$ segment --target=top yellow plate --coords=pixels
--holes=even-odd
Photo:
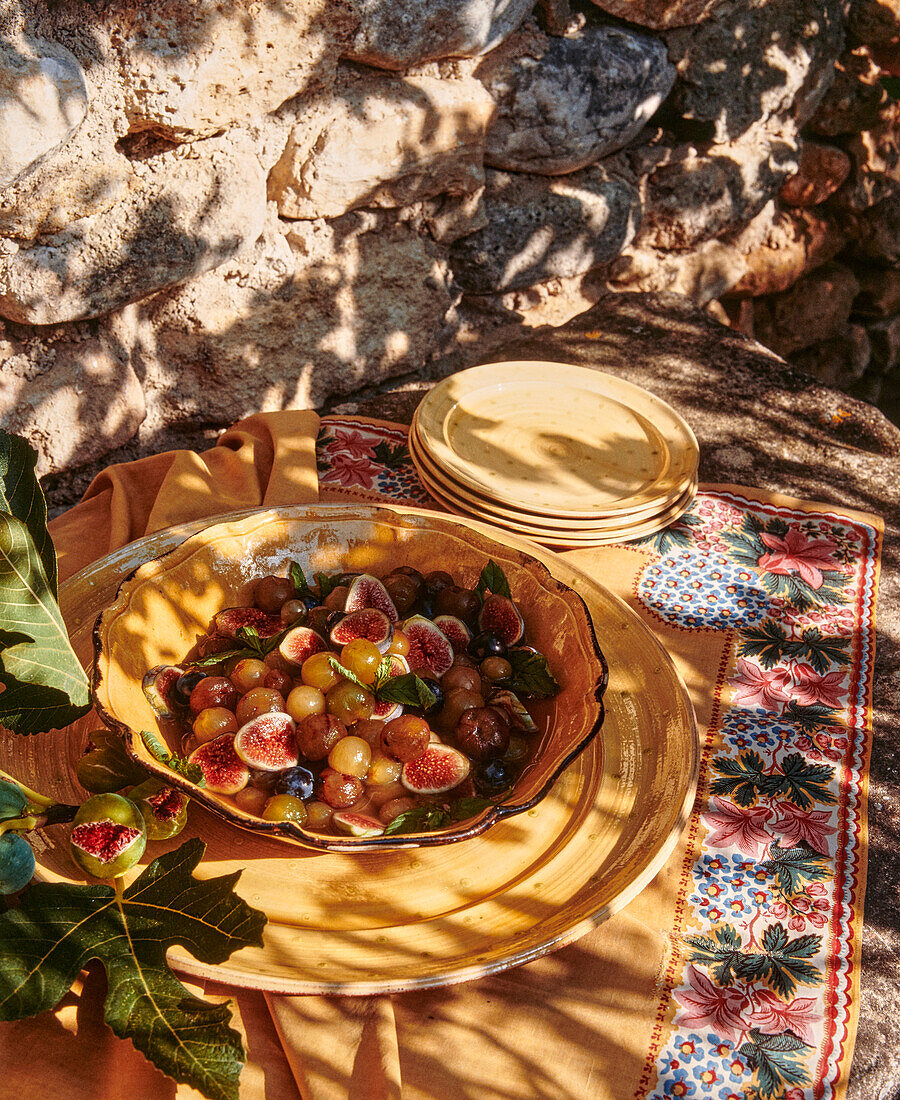
[[[663,401],[635,385],[603,373],[576,366],[545,362],[508,362],[480,366],[455,374],[435,386],[418,407],[418,439],[434,461],[461,483],[493,499],[539,515],[592,518],[634,511],[686,484],[697,468],[698,448],[694,434],[681,416]]]

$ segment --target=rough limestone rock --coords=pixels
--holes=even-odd
[[[897,191],[870,208],[859,218],[856,224],[857,239],[854,245],[854,252],[862,260],[871,261],[884,266],[900,266],[900,191]]]
[[[891,47],[900,43],[900,0],[853,0],[848,17],[848,31],[855,41],[861,44]]]
[[[230,260],[241,247],[259,237],[265,217],[265,179],[253,153],[227,137],[182,147],[141,163],[140,183],[127,200],[96,216],[85,217],[27,247],[7,246],[0,258],[0,316],[22,323],[40,325],[98,317]]]
[[[4,188],[14,181],[32,164],[67,140],[83,120],[88,110],[88,95],[83,72],[75,56],[63,46],[51,41],[23,36],[0,42],[0,188]]]
[[[494,108],[492,99],[476,79],[439,80],[428,76],[393,77],[380,72],[346,72],[326,102],[303,111],[303,99],[285,150],[269,176],[268,193],[284,218],[336,217],[359,206],[401,207],[441,194],[472,194],[484,186],[483,155],[485,130]]]
[[[669,292],[685,296],[698,305],[703,305],[723,295],[742,278],[747,269],[746,260],[734,245],[721,240],[713,239],[702,242],[686,252],[665,252],[648,247],[629,247],[611,263],[609,270],[609,285],[618,290],[650,292]]]
[[[799,281],[786,292],[763,299],[756,299],[754,303],[754,331],[757,339],[778,354],[786,356],[824,340],[845,334],[854,299],[859,290],[859,285],[852,271],[842,264],[831,262],[818,268]]]
[[[846,241],[846,233],[836,221],[809,210],[782,210],[774,202],[767,205],[742,232],[730,238],[731,244],[743,255],[745,273],[730,289],[730,295],[736,297],[754,297],[783,292],[810,271],[835,257]]]
[[[310,97],[331,82],[338,56],[357,23],[346,0],[281,0],[277,3],[222,3],[215,0],[157,0],[153,3],[124,3],[119,0],[99,10],[113,32],[118,54],[125,110],[135,130],[148,129],[185,140],[211,134],[276,108],[290,97],[302,93]]]
[[[343,56],[381,68],[392,70],[407,69],[427,61],[441,58],[478,56],[495,48],[526,19],[535,4],[533,0],[431,0],[426,5],[418,0],[351,0],[359,26]]]
[[[38,476],[91,462],[128,441],[138,429],[145,415],[143,390],[124,349],[106,335],[93,336],[84,329],[61,333],[58,329],[32,337],[10,333],[0,321],[0,358],[4,362],[0,378],[0,428],[26,437],[38,452]]]
[[[751,129],[738,141],[722,145],[649,146],[635,150],[628,158],[635,173],[643,181],[641,191],[644,213],[639,242],[641,246],[667,250],[684,250],[724,233],[742,228],[776,195],[785,179],[797,169],[797,147],[792,137],[769,133],[764,127]]]
[[[867,46],[862,46],[842,54],[835,64],[835,75],[832,83],[808,122],[808,129],[818,135],[830,138],[845,134],[854,134],[878,125],[880,113],[887,99],[887,94],[878,81],[880,71]]]
[[[628,21],[657,30],[664,30],[675,27],[692,26],[711,13],[722,4],[723,0],[592,0],[603,11]]]
[[[878,121],[873,127],[846,140],[844,145],[853,167],[850,177],[834,198],[835,203],[843,210],[861,212],[889,197],[900,189],[900,101],[889,100],[879,113]]]
[[[576,36],[548,37],[525,30],[512,36],[479,65],[476,74],[497,102],[497,113],[487,133],[485,164],[505,170],[555,175],[583,168],[629,143],[642,129],[671,89],[675,74],[661,41],[618,28],[586,25]]]
[[[129,192],[140,185],[129,158],[116,147],[115,118],[98,109],[92,113],[89,123],[79,127],[67,141],[41,158],[22,173],[16,182],[0,191],[0,235],[28,242],[39,236],[60,232],[79,219],[103,213],[126,199]]]
[[[790,358],[792,365],[828,385],[844,389],[862,378],[869,363],[871,352],[871,346],[869,336],[865,328],[851,323],[845,333],[816,343],[793,354]]]
[[[480,294],[524,288],[557,277],[573,277],[612,259],[630,242],[641,213],[637,191],[625,181],[610,177],[596,167],[563,177],[522,176],[490,171],[484,200],[488,224],[484,229],[458,240],[451,249],[451,264],[456,280],[465,291]]]
[[[808,208],[820,204],[838,189],[847,177],[851,168],[851,160],[845,152],[835,146],[808,141],[802,144],[797,172],[786,180],[780,191],[781,201],[789,206]]]
[[[843,45],[843,20],[841,0],[761,0],[749,7],[743,0],[728,0],[698,25],[668,32],[666,36],[670,59],[677,63],[678,77],[671,99],[672,108],[685,118],[710,124],[715,142],[730,141],[761,120],[792,116],[800,126],[811,116],[834,76],[834,63]]]
[[[854,302],[854,313],[867,318],[884,318],[900,313],[900,269],[896,268],[883,269],[869,267],[856,271],[861,290]]]
[[[261,241],[232,262],[137,306],[149,349],[141,367],[146,377],[148,424],[175,423],[189,418],[227,423],[253,411],[320,406],[330,394],[342,394],[421,367],[438,344],[452,301],[446,264],[429,253],[424,240],[389,213],[354,212],[333,221],[298,221],[286,227],[270,216]]]

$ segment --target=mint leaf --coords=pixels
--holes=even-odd
[[[394,835],[421,832],[434,831],[449,823],[451,819],[449,813],[441,807],[434,805],[423,805],[409,810],[397,816],[386,827],[383,835]]]
[[[168,748],[160,738],[152,732],[147,730],[143,730],[138,733],[146,748],[156,760],[172,770],[183,776],[196,785],[202,787],[206,784],[202,769],[199,765],[169,752]]]
[[[376,689],[376,696],[379,701],[387,701],[415,707],[420,707],[427,711],[436,704],[437,697],[423,680],[413,673],[408,673],[398,676],[389,678]]]
[[[287,629],[265,638],[261,638],[256,628],[251,626],[242,626],[237,629],[235,636],[237,640],[243,642],[255,657],[264,656],[273,651],[280,643],[287,633]]]
[[[218,965],[240,947],[261,946],[265,915],[247,905],[232,891],[241,872],[200,881],[191,875],[205,852],[203,841],[193,839],[152,862],[119,899],[107,884],[78,885],[61,883],[32,884],[21,896],[19,907],[0,915],[0,1021],[21,1019],[55,1007],[91,958],[102,961],[110,983],[105,1006],[105,1019],[117,1036],[130,1039],[158,1068],[177,1081],[187,1083],[212,1100],[236,1100],[244,1054],[239,1034],[230,1027],[230,1007],[210,1004],[190,994],[168,967],[165,950],[176,943],[184,946],[201,962]]]
[[[329,663],[332,669],[348,680],[367,691],[371,690],[369,686],[365,685],[354,673],[341,664],[336,657],[331,657]]]
[[[322,572],[317,572],[315,575],[316,584],[318,591],[320,604],[323,604],[325,600],[332,591],[341,584],[341,574],[330,576]]]
[[[375,687],[376,693],[385,681],[390,678],[393,666],[392,658],[389,656],[385,656],[380,663],[376,672]]]
[[[553,696],[559,692],[560,686],[550,671],[547,660],[544,656],[523,648],[510,650],[507,655],[507,659],[512,666],[512,673],[507,680],[502,681],[503,685],[516,693],[541,698]]]
[[[450,803],[448,807],[449,814],[454,821],[461,821],[476,816],[493,804],[490,800],[477,797],[461,797]]]
[[[198,668],[213,667],[233,658],[257,658],[259,655],[259,651],[246,648],[228,650],[213,654],[206,657],[193,660],[189,662],[189,666]]]
[[[497,563],[491,559],[483,568],[475,588],[476,593],[483,598],[485,590],[511,599],[511,591],[506,577],[502,569]]]
[[[310,587],[306,578],[303,570],[299,563],[292,561],[289,567],[289,578],[296,591],[302,594],[306,594],[310,592]]]

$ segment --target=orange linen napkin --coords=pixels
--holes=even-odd
[[[469,1097],[485,1100],[545,1098],[615,1100],[660,1094],[738,1098],[757,1078],[749,1053],[738,1050],[738,1033],[748,1041],[755,1020],[758,1048],[786,1028],[769,1026],[782,1000],[764,996],[767,987],[712,982],[700,962],[685,971],[682,933],[719,927],[730,898],[732,919],[753,862],[710,848],[712,825],[725,830],[731,813],[744,837],[759,839],[728,802],[724,822],[708,821],[710,765],[724,745],[731,714],[722,698],[735,692],[736,631],[661,611],[653,589],[660,547],[591,549],[573,552],[573,560],[634,606],[672,654],[697,709],[706,769],[693,819],[678,848],[652,884],[622,912],[574,944],[520,968],[467,984],[388,997],[292,997],[206,985],[207,995],[231,995],[250,1056],[241,1081],[241,1100],[364,1100]],[[167,524],[255,505],[316,501],[315,414],[289,412],[254,416],[236,426],[204,455],[177,452],[110,469],[94,481],[83,502],[51,525],[64,577],[111,549]],[[100,976],[93,974],[55,1013],[0,1028],[5,1084],[11,1095],[39,1091],[78,1099],[195,1097],[195,1091],[168,1081],[98,1023]],[[320,430],[319,476],[324,499],[428,501],[401,452],[405,429],[357,419],[324,421]],[[812,1033],[795,1004],[790,1023],[826,1050],[815,1064],[816,1077],[837,1095],[843,1093],[855,1022],[864,849],[864,812],[857,798],[852,815],[844,803],[840,838],[855,837],[857,858],[843,940],[829,939],[831,972],[841,967],[845,982],[829,981],[828,1028]],[[833,563],[795,537],[766,533],[772,571],[803,558],[814,579]],[[866,769],[867,675],[857,675],[860,702],[845,732],[857,732],[856,784]],[[704,538],[730,507],[737,524],[741,508],[769,498],[711,494]],[[659,584],[688,587],[691,570],[660,570]],[[785,676],[773,680],[768,692],[787,698]],[[791,506],[819,515],[814,506],[778,501],[778,515]],[[842,1032],[837,1057],[827,1045],[839,1025]],[[804,674],[807,697],[816,687],[815,675]],[[856,628],[865,636],[871,619],[863,616]],[[865,657],[858,646],[853,658],[858,671]],[[21,1052],[40,1049],[40,1059],[25,1058]],[[741,886],[725,883],[724,867]]]

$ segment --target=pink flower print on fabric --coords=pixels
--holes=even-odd
[[[779,713],[783,710],[782,704],[788,702],[792,696],[784,689],[793,682],[789,670],[778,667],[770,670],[766,670],[740,656],[737,662],[737,671],[730,681],[735,690],[734,705],[761,705],[764,709]]]
[[[821,1014],[813,1010],[816,1003],[815,998],[797,998],[787,1004],[771,990],[763,989],[752,993],[753,1007],[747,1019],[749,1026],[755,1027],[765,1034],[779,1034],[789,1029],[810,1046],[816,1046],[821,1038],[817,1033],[817,1026],[822,1020]]]
[[[821,675],[808,663],[801,663],[793,666],[791,693],[796,701],[805,707],[821,703],[831,708],[838,709],[842,706],[847,693],[846,676],[844,672],[834,671]]]
[[[714,795],[712,801],[715,807],[702,815],[702,820],[711,830],[706,839],[706,844],[711,847],[737,847],[743,854],[759,858],[773,838],[762,826],[772,817],[772,811],[766,807],[741,807]]]
[[[371,439],[365,437],[361,432],[354,430],[343,431],[339,429],[335,429],[334,437],[327,445],[325,449],[331,456],[340,453],[345,453],[353,459],[374,459],[374,445]]]
[[[333,456],[331,460],[331,468],[325,473],[320,476],[322,481],[336,481],[346,487],[357,485],[363,488],[371,489],[379,467],[367,459],[355,459],[348,455],[340,453]]]
[[[820,588],[823,582],[823,570],[840,571],[841,565],[831,556],[839,547],[829,539],[811,540],[799,531],[791,529],[783,539],[768,533],[762,533],[760,537],[765,545],[773,552],[762,555],[758,561],[758,568],[774,574],[785,575],[796,573],[814,589]]]
[[[830,854],[828,837],[836,833],[837,829],[829,824],[832,815],[829,811],[821,810],[805,811],[787,801],[781,801],[776,805],[780,816],[772,823],[772,829],[781,835],[781,846],[785,848],[794,848],[804,841],[817,852],[826,855]]]
[[[735,1041],[745,1029],[744,1015],[751,1002],[742,990],[726,987],[717,987],[701,972],[690,964],[687,969],[687,980],[691,990],[676,990],[674,996],[680,1006],[675,1022],[677,1026],[699,1030],[709,1028],[719,1036]]]

